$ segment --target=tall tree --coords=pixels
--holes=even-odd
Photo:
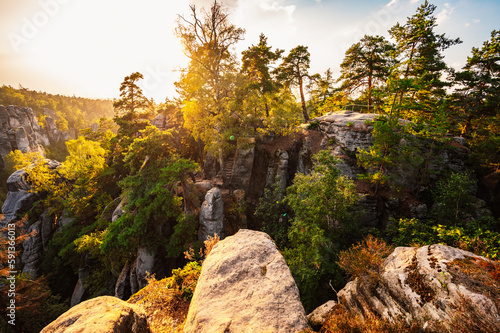
[[[278,79],[288,86],[297,86],[299,89],[304,120],[309,122],[309,116],[307,110],[304,92],[304,84],[306,79],[312,79],[312,76],[308,73],[310,62],[310,54],[306,46],[299,45],[290,51],[278,68],[276,70]]]
[[[437,25],[433,14],[437,6],[431,4],[426,0],[412,17],[409,17],[404,25],[398,23],[389,30],[390,35],[396,41],[398,63],[390,84],[394,93],[391,112],[398,102],[400,107],[406,104],[405,108],[410,112],[410,116],[416,117],[430,118],[425,113],[435,109],[437,103],[446,93],[444,87],[449,84],[441,80],[441,76],[447,68],[441,52],[454,45],[461,43],[460,38],[450,39],[443,34],[436,34],[434,29]]]
[[[482,48],[473,48],[472,53],[462,71],[455,74],[455,79],[460,88],[455,95],[456,99],[456,109],[459,117],[458,122],[461,126],[460,135],[469,138],[476,151],[480,153],[482,162],[493,163],[500,163],[500,151],[497,146],[500,141],[500,31],[494,30],[491,34],[490,40],[484,42]]]
[[[394,50],[394,46],[381,36],[373,36],[365,35],[360,41],[352,45],[346,52],[345,57],[341,65],[341,75],[339,79],[342,83],[341,88],[347,96],[351,96],[357,93],[365,93],[369,111],[372,106],[372,92],[375,87],[383,86],[389,76],[392,63],[390,55]]]
[[[176,32],[183,46],[184,52],[190,60],[189,66],[184,70],[180,80],[176,84],[184,104],[183,109],[186,127],[191,130],[194,137],[203,140],[207,150],[215,153],[218,149],[219,161],[223,166],[223,145],[224,121],[230,118],[227,106],[233,92],[236,69],[236,62],[230,48],[243,39],[244,29],[238,28],[229,21],[228,15],[217,1],[213,2],[210,11],[203,10],[199,13],[194,5],[190,6],[192,16],[188,19],[179,15]],[[225,181],[225,175],[222,169],[222,176]]]
[[[137,81],[144,78],[142,74],[138,72],[135,72],[130,75],[125,77],[123,81],[120,86],[120,99],[116,100],[113,104],[117,116],[122,116],[127,113],[135,113],[140,109],[144,110],[150,107],[151,103],[143,94],[142,89],[137,85]]]
[[[285,50],[277,49],[273,52],[272,47],[267,45],[267,37],[263,34],[259,34],[259,45],[253,45],[246,50],[242,52],[242,71],[246,76],[249,81],[249,88],[258,91],[261,98],[263,97],[267,119],[269,116],[269,104],[266,98],[266,94],[275,92],[279,89],[277,82],[272,78],[270,70],[270,65],[279,59],[284,51]]]

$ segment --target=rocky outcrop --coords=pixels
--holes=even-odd
[[[2,212],[4,215],[3,223],[13,220],[27,212],[39,198],[38,194],[30,192],[31,188],[26,179],[27,173],[23,170],[17,170],[8,177],[7,182],[7,188],[8,192],[2,208]],[[48,167],[52,169],[57,169],[61,163],[53,160],[46,160]]]
[[[235,160],[231,174],[231,184],[233,188],[237,189],[241,189],[248,193],[250,185],[255,155],[255,139],[250,139],[247,143],[245,139],[245,144],[241,144],[238,142],[239,147],[236,151]]]
[[[38,277],[40,267],[42,260],[43,249],[42,244],[41,228],[42,222],[38,221],[29,226],[28,233],[32,235],[26,239],[22,244],[23,248],[22,258],[21,260],[24,266],[22,272],[25,273],[28,278],[34,280]]]
[[[26,180],[26,172],[23,170],[19,170],[11,174],[7,180],[7,186],[8,192],[2,207],[2,213],[5,215],[3,220],[6,223],[13,220],[27,212],[38,199],[37,194],[29,192],[31,188]]]
[[[149,122],[154,126],[161,130],[166,130],[168,127],[168,122],[169,118],[167,115],[159,114]]]
[[[330,313],[337,304],[335,301],[331,300],[313,310],[307,317],[308,321],[311,327],[312,327],[319,330],[323,325],[327,319]]]
[[[117,298],[108,296],[102,296],[83,302],[78,305],[73,307],[43,329],[41,332],[46,333],[69,333],[73,332],[86,333],[92,333],[96,332],[107,333],[113,333],[117,332],[124,333],[149,333],[150,331],[144,310],[138,306],[127,303]]]
[[[0,163],[3,168],[3,158],[12,151],[19,150],[23,152],[34,151],[44,154],[44,146],[49,145],[49,140],[45,131],[39,124],[37,119],[32,109],[26,107],[6,106],[0,105]]]
[[[380,115],[376,114],[367,114],[350,111],[340,111],[314,119],[319,122],[319,130],[326,135],[328,139],[334,140],[339,146],[352,152],[356,152],[362,149],[366,149],[371,146],[373,141],[372,130],[373,129],[372,122]]]
[[[283,257],[270,237],[266,234],[261,232],[242,229],[235,234],[216,244],[204,262],[201,275],[199,279],[193,296],[184,328],[184,332],[299,332],[308,328],[307,320],[300,300],[297,286]]]
[[[500,322],[499,308],[500,304],[500,281],[497,273],[500,269],[500,265],[483,257],[458,249],[443,245],[432,245],[418,248],[414,247],[399,247],[386,259],[379,272],[378,279],[372,280],[359,278],[348,283],[338,294],[341,303],[349,309],[363,315],[367,313],[372,313],[383,318],[392,319],[402,318],[408,321],[435,321],[447,326],[451,320],[467,308],[472,308],[483,316],[489,316],[492,322]]]
[[[78,270],[78,280],[73,291],[72,296],[70,302],[70,306],[73,307],[82,302],[86,297],[87,290],[86,281],[90,274],[90,271],[88,267],[83,267]]]
[[[137,255],[134,261],[126,263],[121,272],[115,285],[115,297],[125,300],[147,285],[146,276],[155,274],[158,279],[166,273],[158,266],[162,266],[158,257],[157,251],[152,251],[145,247],[140,247],[137,252]]]
[[[225,236],[225,231],[226,231],[224,215],[224,204],[221,192],[219,188],[212,188],[205,194],[205,200],[202,204],[199,216],[199,230],[198,237],[200,241],[205,241],[208,236],[213,236],[217,233],[222,240]]]

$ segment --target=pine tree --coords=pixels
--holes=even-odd
[[[396,107],[402,110],[411,118],[419,118],[428,119],[432,117],[431,113],[446,92],[444,88],[449,84],[441,80],[441,77],[447,69],[441,52],[454,45],[461,43],[460,38],[450,39],[443,34],[436,34],[434,29],[437,25],[433,14],[437,6],[430,4],[426,1],[417,10],[416,14],[408,18],[404,25],[398,23],[389,30],[391,37],[395,40],[397,49],[396,58],[398,62],[390,81],[390,87],[394,93],[391,108],[391,113]]]
[[[259,45],[253,45],[246,50],[242,52],[242,73],[244,73],[249,82],[248,85],[249,88],[257,91],[264,102],[267,119],[269,116],[269,104],[266,98],[267,95],[278,91],[279,87],[278,83],[271,77],[270,65],[280,58],[284,50],[278,49],[272,51],[270,46],[267,45],[267,37],[263,34],[259,34]]]
[[[383,87],[389,76],[391,68],[393,64],[390,55],[394,50],[394,46],[381,36],[373,36],[365,35],[360,41],[352,45],[347,51],[344,59],[341,65],[341,75],[339,79],[342,83],[341,88],[346,95],[350,96],[361,93],[366,95],[366,99],[369,111],[373,104],[373,90],[377,87]]]
[[[310,64],[310,54],[306,46],[299,45],[290,51],[278,68],[276,70],[278,79],[287,86],[297,86],[299,89],[303,115],[305,122],[309,121],[309,117],[306,105],[304,90],[305,79],[310,79],[313,77],[308,72]]]

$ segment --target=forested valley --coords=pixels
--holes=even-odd
[[[237,55],[233,47],[244,38],[245,31],[231,23],[231,16],[217,0],[208,8],[191,7],[189,16],[179,16],[175,32],[190,62],[175,84],[178,97],[158,103],[145,96],[141,88],[142,73],[130,73],[118,88],[121,96],[113,101],[66,97],[5,86],[0,88],[0,105],[32,108],[41,124],[50,111],[60,131],[79,131],[61,148],[45,147],[46,153],[16,150],[3,157],[5,179],[14,172],[21,173],[36,199],[30,208],[2,223],[4,246],[14,243],[7,235],[7,224],[16,224],[17,275],[16,280],[17,325],[13,328],[6,323],[7,311],[2,305],[0,326],[6,332],[37,332],[68,310],[78,282],[83,289],[79,302],[100,296],[117,294],[117,282],[145,248],[156,257],[155,276],[143,277],[145,288],[139,291],[130,286],[121,296],[158,307],[158,297],[175,308],[188,308],[205,258],[215,242],[246,228],[263,231],[270,235],[283,255],[300,292],[300,299],[307,313],[331,299],[353,278],[366,279],[376,286],[378,267],[397,246],[449,245],[491,259],[498,307],[500,239],[500,29],[465,55],[466,65],[457,71],[444,62],[443,52],[462,42],[458,35],[436,33],[435,6],[426,1],[404,22],[397,23],[389,30],[390,38],[366,35],[347,50],[340,66],[340,76],[310,72],[310,54],[305,44],[287,51],[277,48],[279,41],[271,41],[262,33],[259,42]],[[433,331],[422,323],[390,323],[373,316],[363,322],[358,316],[341,309],[322,327],[322,332],[366,331],[366,326],[378,327],[374,332]],[[225,227],[218,234],[200,233],[200,215],[208,188],[219,188],[224,202]],[[23,244],[34,235],[32,225],[45,218],[49,219],[50,238],[44,239],[38,266],[28,274],[20,267]],[[370,144],[350,149],[336,137],[326,135],[326,120],[336,115],[348,118],[342,125],[342,135],[369,138]],[[248,151],[253,151],[252,170],[241,187],[236,185],[235,166]],[[10,258],[6,250],[0,253],[1,305],[9,303],[7,278]],[[186,314],[165,309],[163,317],[172,316],[169,329],[156,327],[158,332],[181,331]],[[453,332],[467,325],[464,319],[456,318]],[[280,165],[284,153],[290,154],[287,167]],[[371,222],[366,222],[371,209],[376,211]],[[313,149],[301,150],[307,140]],[[235,193],[246,186],[239,200]]]

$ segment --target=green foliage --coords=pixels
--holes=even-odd
[[[125,213],[115,222],[108,227],[101,249],[105,253],[124,256],[135,253],[139,246],[148,246],[155,248],[165,244],[164,239],[172,234],[174,226],[177,222],[185,219],[184,212],[182,208],[182,199],[177,193],[177,182],[185,180],[188,173],[193,172],[198,167],[192,161],[180,158],[172,146],[171,131],[160,131],[153,125],[141,131],[141,137],[135,139],[124,159],[132,173],[123,180],[120,184],[128,198],[128,204],[125,208]]]
[[[500,68],[499,64],[500,54],[500,31],[494,29],[489,40],[484,42],[481,48],[473,48],[471,56],[467,58],[467,62],[462,71],[455,73],[455,80],[460,87],[454,95],[454,123],[459,124],[458,134],[467,138],[475,156],[474,161],[479,165],[494,167],[500,166],[500,107]]]
[[[167,286],[170,288],[176,289],[180,291],[183,298],[190,301],[194,293],[199,276],[200,276],[202,267],[197,261],[191,261],[182,268],[172,270],[172,276]]]
[[[261,230],[271,236],[277,245],[279,249],[284,249],[288,244],[288,236],[289,220],[288,216],[289,208],[283,198],[284,194],[280,187],[279,177],[277,177],[274,183],[271,187],[264,190],[264,195],[259,199],[259,203],[254,213],[255,217],[262,222],[262,226]]]
[[[286,86],[296,86],[299,88],[304,121],[309,121],[309,117],[306,105],[304,91],[304,83],[306,79],[312,79],[308,72],[310,63],[310,54],[307,46],[299,45],[291,50],[289,54],[283,59],[283,61],[275,71],[278,79]]]
[[[376,120],[373,125],[373,144],[369,150],[361,149],[359,154],[358,163],[369,172],[360,178],[368,179],[376,185],[376,193],[379,186],[385,184],[388,180],[388,169],[396,165],[406,159],[402,157],[401,140],[405,138],[404,129],[397,118],[393,117],[381,117]],[[404,162],[407,163],[408,159]]]
[[[73,216],[82,216],[84,211],[89,211],[100,212],[111,199],[99,184],[100,177],[106,166],[105,161],[106,151],[102,148],[98,142],[87,140],[84,137],[80,137],[76,140],[68,140],[66,144],[69,154],[66,159],[58,169],[59,173],[67,179],[72,181],[71,189],[64,200],[65,207]]]
[[[57,170],[50,167],[49,166],[45,158],[38,152],[29,152],[23,153],[18,150],[14,150],[6,156],[7,164],[13,166],[14,171],[15,170],[23,169],[27,174],[26,179],[30,186],[30,192],[39,194],[46,199],[43,200],[46,207],[54,207],[58,209],[62,209],[62,199],[67,191],[68,188],[66,182],[62,181]]]
[[[448,179],[439,181],[434,190],[434,199],[436,207],[432,211],[435,220],[447,225],[455,225],[459,224],[473,213],[474,207],[474,191],[475,181],[469,173],[452,173]]]
[[[371,36],[365,35],[361,40],[350,47],[346,52],[345,58],[341,64],[341,75],[338,80],[343,82],[341,88],[347,96],[351,96],[361,93],[365,95],[367,105],[370,112],[374,105],[382,102],[380,99],[374,100],[373,95],[373,91],[379,87],[384,86],[391,72],[391,68],[394,64],[390,54],[394,51],[394,46],[390,43],[386,41],[384,37],[378,36]]]
[[[357,234],[356,215],[352,210],[357,202],[357,194],[352,181],[341,175],[339,170],[336,166],[336,159],[327,151],[322,151],[316,155],[317,162],[311,175],[296,174],[293,185],[288,188],[285,200],[295,214],[288,232],[290,247],[283,252],[301,292],[302,299],[308,308],[315,305],[320,280],[328,276],[338,280],[339,270],[335,263],[335,257],[339,250],[348,245]]]
[[[392,239],[392,243],[399,246],[404,246],[413,245],[420,246],[440,243],[459,248],[496,260],[500,259],[500,222],[492,218],[482,218],[469,223],[463,223],[459,225],[443,225],[431,220],[423,220],[403,218],[393,222],[388,228],[388,233]]]

